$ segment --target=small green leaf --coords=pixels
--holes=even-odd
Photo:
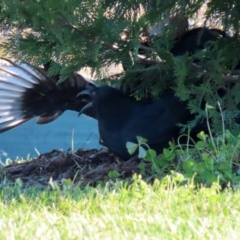
[[[139,145],[143,144],[147,142],[147,139],[144,138],[140,136],[137,136],[137,140]]]
[[[128,152],[130,155],[134,154],[138,147],[138,144],[130,142],[127,142],[126,145]]]
[[[227,171],[231,170],[230,164],[231,163],[226,161],[224,162],[220,162],[218,165],[217,169],[221,171]]]
[[[204,160],[209,159],[209,154],[208,154],[205,152],[204,151],[201,155],[202,159]]]
[[[175,150],[176,149],[176,145],[174,144],[173,144],[170,140],[169,145],[172,150]]]
[[[203,179],[207,182],[206,183],[210,185],[211,184],[215,182],[217,182],[218,178],[217,177],[214,173],[206,172],[205,172],[203,176],[202,174]]]
[[[228,181],[232,181],[233,179],[236,175],[235,174],[231,172],[231,170],[227,171],[223,171],[223,175],[225,180]]]
[[[171,151],[169,149],[165,148],[163,150],[164,155],[167,157],[171,154]]]
[[[171,161],[175,159],[176,157],[176,155],[173,151],[172,154],[168,157],[168,161]]]
[[[146,155],[144,159],[144,160],[152,162],[157,156],[156,151],[152,149],[150,149],[146,151],[147,154]]]
[[[112,179],[115,179],[119,177],[121,175],[115,170],[111,171],[108,172],[108,177]]]
[[[201,163],[197,163],[195,166],[195,171],[199,173],[200,174],[206,174],[204,173],[208,172],[205,167],[205,163],[203,162],[199,162]]]
[[[138,165],[138,167],[140,170],[140,174],[144,176],[145,174],[145,164],[146,163],[142,162]]]
[[[196,147],[200,149],[206,148],[208,146],[206,142],[204,141],[199,141],[196,143]]]
[[[167,161],[172,161],[175,157],[176,156],[174,152],[171,150],[165,148],[164,150],[163,148],[163,152],[165,157]]]
[[[196,163],[193,159],[189,159],[183,163],[183,168],[185,172],[189,174],[194,174],[192,173],[196,172]]]
[[[208,135],[203,132],[205,131],[201,131],[201,132],[197,134],[197,137],[205,142],[206,142],[206,140],[208,136]]]
[[[139,149],[138,158],[145,158],[145,157],[147,154],[146,150],[141,146],[139,146]]]
[[[234,142],[232,143],[236,142],[236,139],[229,130],[226,130],[225,136],[226,138],[229,142]]]
[[[159,169],[157,165],[153,164],[152,163],[151,170],[151,171],[153,174],[159,171]]]
[[[205,164],[205,168],[208,170],[213,171],[214,161],[210,155],[205,152],[201,154],[203,161],[204,159]]]
[[[184,180],[185,180],[184,175],[175,171],[172,171],[170,176],[171,176],[174,181],[181,182]]]

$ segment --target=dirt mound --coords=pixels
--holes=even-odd
[[[130,177],[135,173],[139,173],[140,171],[139,166],[140,160],[136,158],[133,158],[128,161],[124,161],[115,156],[106,149],[94,150],[84,150],[80,149],[76,153],[57,150],[53,150],[49,153],[43,154],[36,158],[29,161],[18,162],[14,162],[11,164],[4,167],[4,174],[8,180],[14,181],[19,178],[25,186],[48,186],[51,179],[61,186],[63,179],[69,179],[73,180],[75,185],[85,186],[88,184],[95,185],[100,180],[105,180],[109,179],[109,172],[113,171],[117,171],[120,178],[125,178]]]

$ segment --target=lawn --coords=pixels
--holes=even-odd
[[[207,141],[206,135],[202,134],[200,140],[192,150],[175,148],[172,144],[170,150],[165,148],[162,156],[155,157],[153,150],[147,150],[146,161],[131,160],[122,162],[117,158],[104,151],[93,152],[80,150],[73,152],[52,151],[29,161],[9,162],[6,166],[2,165],[2,175],[0,175],[0,239],[55,239],[196,239],[240,239],[240,234],[239,145],[240,135],[236,138],[227,131],[225,135],[227,141],[211,139]],[[130,143],[129,146],[135,149],[138,145]],[[156,164],[166,164],[161,167],[156,167]],[[141,154],[145,153],[142,149]]]
[[[123,181],[110,181],[106,184],[82,188],[77,187],[73,188],[70,182],[66,181],[61,190],[53,184],[51,188],[40,189],[35,187],[22,188],[21,183],[16,180],[15,184],[7,183],[2,183],[0,194],[0,239],[55,239],[174,239],[240,239],[240,192],[227,188],[223,191],[219,191],[218,185],[214,183],[210,189],[202,187],[196,190],[193,185],[177,186],[174,182],[165,180],[149,185],[135,176],[134,180],[130,185]]]

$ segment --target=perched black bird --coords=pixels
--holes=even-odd
[[[98,121],[98,127],[100,135],[104,145],[108,147],[112,152],[124,159],[129,159],[130,156],[126,148],[126,142],[131,141],[136,143],[136,136],[140,136],[148,139],[148,143],[151,148],[156,150],[158,153],[162,152],[163,148],[168,147],[168,142],[174,139],[176,140],[180,132],[180,128],[176,125],[179,123],[186,123],[193,118],[188,109],[186,103],[182,101],[171,92],[165,93],[161,98],[161,100],[153,103],[147,103],[144,101],[137,101],[136,99],[132,98],[120,91],[111,87],[106,86],[102,86],[91,90],[85,90],[79,93],[78,96],[83,97],[91,97],[93,101],[85,106],[80,113],[83,113],[92,107],[96,113],[96,117]]]
[[[186,33],[179,37],[175,39],[172,47],[170,51],[174,56],[178,56],[183,55],[187,53],[191,54],[195,54],[198,51],[202,50],[206,48],[209,42],[213,42],[220,38],[224,38],[227,36],[225,32],[219,29],[211,29],[204,27],[200,27],[187,31]]]
[[[76,98],[77,93],[82,90],[95,88],[97,86],[92,82],[88,81],[80,75],[78,74],[72,78],[59,84],[57,84],[58,79],[53,77],[49,77],[44,69],[32,67],[27,64],[18,64],[6,59],[1,59],[2,64],[0,66],[0,133],[4,132],[17,126],[33,118],[38,116],[37,123],[40,124],[44,124],[52,121],[59,117],[65,110],[73,110],[78,112],[88,103],[88,99],[84,98]],[[96,117],[95,112],[90,108],[85,114],[94,118]]]
[[[152,85],[158,85],[159,81],[162,81],[166,83],[166,88],[168,88],[169,81],[163,80],[163,78],[167,77],[169,80],[174,78],[171,71],[164,72],[164,67],[161,67],[153,69],[154,64],[157,65],[157,62],[149,61],[145,60],[145,61],[140,60],[133,66],[129,54],[129,59],[122,63],[124,69],[127,73],[123,79],[121,89],[129,95],[138,92],[141,87],[145,87],[144,94],[142,90],[142,96],[144,96],[145,100],[150,101],[152,100],[152,92],[146,87],[150,79]],[[200,51],[204,51],[208,48],[209,44],[215,42],[219,39],[227,38],[227,34],[223,31],[219,29],[214,29],[203,27],[192,29],[181,35],[176,37],[172,42],[172,46],[168,51],[175,57],[181,56],[187,54],[190,56]],[[161,45],[161,41],[157,41],[163,36],[155,36],[152,39],[141,44],[140,48],[138,49],[138,53],[149,57],[151,56],[151,48],[155,48],[160,45],[160,48],[164,49],[166,47]],[[193,63],[198,63],[200,59],[195,59]],[[158,57],[162,58],[161,53]],[[155,49],[154,52],[160,51]],[[161,74],[161,79],[159,77]]]

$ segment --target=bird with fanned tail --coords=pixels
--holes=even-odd
[[[166,91],[161,97],[160,101],[153,102],[139,101],[122,92],[121,90],[106,86],[97,86],[94,82],[88,81],[79,74],[61,83],[57,84],[59,76],[48,77],[47,70],[49,66],[45,65],[45,69],[34,67],[28,64],[20,64],[7,59],[2,59],[2,63],[0,66],[0,133],[7,131],[33,118],[38,117],[37,124],[44,124],[52,121],[59,117],[66,110],[72,110],[94,118],[98,121],[98,127],[101,139],[104,145],[118,156],[124,159],[131,158],[126,147],[126,142],[131,141],[136,142],[136,136],[141,136],[147,139],[150,147],[161,153],[163,149],[168,146],[168,142],[178,137],[180,133],[179,123],[185,124],[189,121],[193,120],[194,116],[190,114],[186,102],[181,101],[172,91]],[[182,44],[178,43],[186,41],[184,52],[192,51],[191,45],[198,49],[197,41],[200,30],[195,30],[182,37],[175,45],[174,51],[178,54],[182,54]],[[206,125],[203,124],[196,127],[192,134],[194,136],[201,130],[207,130]],[[206,42],[211,39],[207,34],[203,41]],[[192,37],[190,42],[189,36]],[[200,48],[204,47],[203,43]]]
[[[121,91],[107,86],[98,86],[92,82],[88,81],[78,74],[74,77],[62,83],[58,84],[56,79],[48,76],[44,69],[33,67],[27,64],[19,64],[6,59],[1,60],[5,63],[0,66],[0,133],[7,131],[33,118],[38,117],[37,124],[44,124],[52,121],[59,117],[66,110],[72,110],[97,119],[100,136],[103,144],[118,156],[124,159],[131,158],[126,148],[126,141],[136,141],[136,136],[141,136],[147,138],[150,147],[154,149],[159,153],[163,148],[168,146],[168,142],[172,139],[178,137],[180,128],[176,125],[179,123],[186,123],[192,117],[184,102],[180,101],[173,93],[167,92],[161,97],[161,101],[150,103],[139,101],[125,94]]]

